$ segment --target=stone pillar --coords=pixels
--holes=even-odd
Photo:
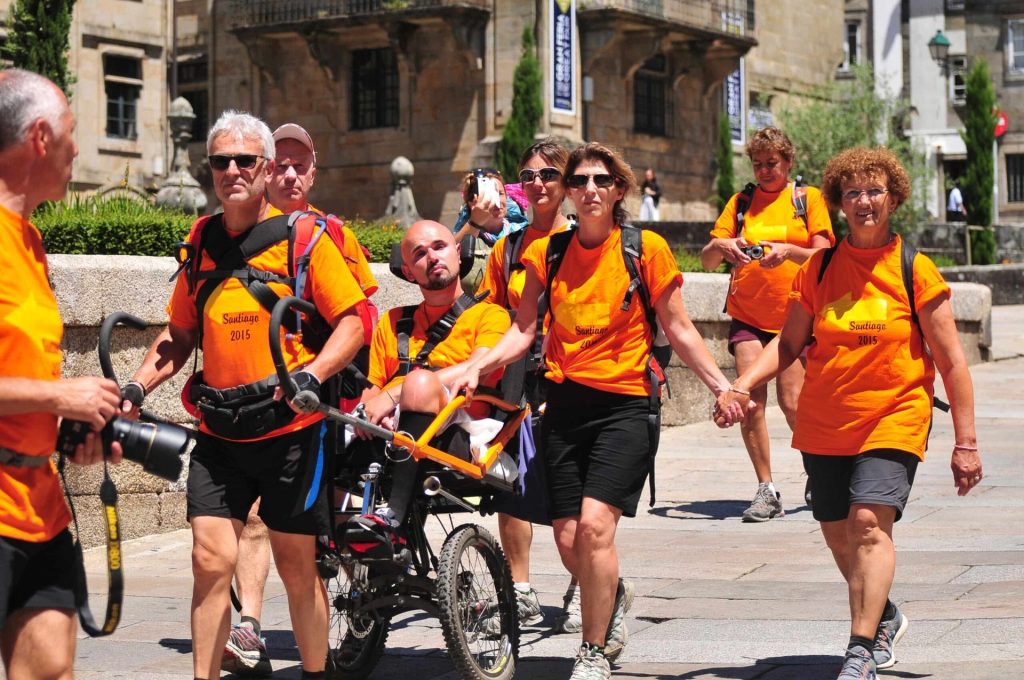
[[[392,184],[391,193],[383,219],[396,221],[401,228],[406,229],[421,218],[417,210],[410,182],[414,174],[413,164],[405,156],[398,156],[391,162],[390,169]]]
[[[161,184],[156,197],[156,205],[173,208],[188,213],[198,214],[203,212],[207,205],[207,199],[198,182],[189,172],[189,155],[187,146],[192,137],[191,131],[195,115],[189,102],[184,97],[179,97],[171,103],[168,118],[170,124],[172,140],[175,148],[173,164],[169,175]]]

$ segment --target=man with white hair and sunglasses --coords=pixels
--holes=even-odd
[[[324,678],[327,647],[327,612],[314,559],[316,536],[328,532],[328,510],[324,481],[326,427],[321,414],[297,414],[280,396],[269,348],[270,301],[297,293],[288,230],[272,231],[274,220],[260,221],[265,189],[275,169],[275,144],[267,124],[248,114],[228,110],[211,128],[207,143],[215,190],[224,214],[201,218],[193,227],[168,308],[169,324],[154,342],[134,378],[141,398],[122,404],[125,411],[134,415],[146,395],[184,366],[195,348],[203,350],[203,370],[193,375],[185,397],[201,418],[197,444],[191,455],[187,489],[188,516],[194,537],[192,560],[194,583],[191,616],[194,678],[218,678],[230,624],[229,589],[238,556],[238,540],[253,502],[261,497],[260,516],[268,528],[276,566],[284,584],[304,679]],[[310,299],[328,327],[320,351],[310,346],[310,330],[283,343],[286,363],[300,389],[316,390],[351,361],[362,343],[361,309],[367,300],[331,239],[319,239],[312,245],[306,284]]]

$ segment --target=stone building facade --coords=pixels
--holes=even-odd
[[[171,157],[166,119],[169,104],[167,70],[171,40],[171,4],[160,0],[92,0],[75,3],[70,34],[69,68],[75,77],[71,107],[77,119],[76,139],[80,152],[74,168],[72,189],[92,190],[119,186],[124,180],[136,187],[154,187],[157,180],[167,172]],[[13,0],[0,0],[0,26],[4,26]]]
[[[995,222],[1006,224],[1024,224],[1024,5],[1018,0],[872,0],[846,0],[846,34],[850,52],[874,65],[877,89],[906,97],[911,109],[909,134],[926,155],[935,174],[928,195],[928,212],[944,220],[947,195],[954,179],[962,175],[966,164],[966,147],[961,137],[966,90],[965,76],[975,59],[986,60],[997,95],[997,105],[1008,121],[1006,132],[995,142],[996,170]],[[928,48],[939,32],[949,44],[947,57],[936,62]]]
[[[639,171],[648,166],[657,168],[666,199],[662,217],[684,217],[684,204],[704,205],[714,178],[712,164],[723,79],[757,40],[750,32],[740,35],[723,28],[726,15],[748,24],[755,15],[754,3],[746,0],[529,0],[226,0],[176,3],[179,20],[189,6],[189,21],[206,37],[192,42],[208,55],[208,108],[211,119],[226,108],[248,108],[274,125],[293,120],[308,128],[318,147],[318,180],[311,199],[318,205],[347,216],[378,217],[384,210],[389,184],[388,165],[396,155],[405,155],[416,165],[413,185],[421,214],[451,223],[461,203],[457,189],[460,177],[472,168],[493,165],[494,147],[511,112],[512,82],[524,27],[534,32],[544,79],[544,112],[540,135],[553,134],[575,143],[587,138],[617,146]],[[568,35],[554,29],[557,14],[575,10],[576,25]],[[568,90],[569,106],[556,110],[551,96],[556,80]],[[558,64],[553,35],[568,41],[569,61]]]

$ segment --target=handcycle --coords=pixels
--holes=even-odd
[[[496,539],[484,528],[470,522],[455,526],[452,514],[476,511],[497,492],[511,490],[517,468],[503,449],[529,415],[529,406],[512,404],[495,395],[479,394],[475,397],[507,415],[500,431],[475,460],[467,460],[434,447],[430,442],[448,417],[465,403],[465,396],[455,396],[418,440],[405,433],[387,430],[321,402],[319,395],[308,391],[299,392],[288,371],[281,348],[281,328],[285,313],[314,314],[313,304],[294,297],[284,297],[275,305],[270,322],[270,348],[280,385],[294,406],[305,412],[319,411],[336,424],[363,428],[385,443],[383,456],[370,455],[361,469],[348,466],[336,479],[344,497],[361,497],[360,515],[370,514],[386,497],[390,464],[407,456],[419,461],[424,480],[422,494],[416,494],[401,529],[406,540],[404,546],[389,546],[391,550],[345,543],[338,531],[345,523],[334,524],[330,550],[340,565],[335,575],[325,577],[330,613],[330,646],[327,666],[329,675],[338,680],[357,680],[369,677],[384,653],[392,619],[402,613],[420,610],[438,618],[449,655],[463,680],[510,680],[516,672],[519,638],[516,600],[509,566]],[[434,550],[427,536],[426,522],[433,517],[447,530],[440,552]],[[498,626],[484,625],[496,617]]]

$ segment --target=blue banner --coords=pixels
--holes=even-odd
[[[551,103],[552,111],[560,113],[575,114],[575,88],[574,49],[573,41],[575,22],[575,0],[550,0],[551,16],[551,43],[550,47],[551,61]]]

